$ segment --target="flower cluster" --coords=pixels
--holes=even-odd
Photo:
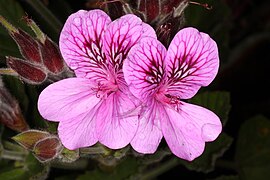
[[[47,120],[59,122],[58,133],[61,141],[65,147],[72,150],[83,147],[91,146],[98,142],[112,149],[122,148],[130,144],[139,153],[154,153],[163,137],[173,153],[179,157],[190,161],[202,154],[206,142],[215,140],[221,132],[222,126],[218,117],[212,112],[202,107],[190,104],[181,100],[192,98],[202,86],[207,86],[212,82],[218,71],[219,61],[217,45],[208,35],[193,28],[184,28],[177,33],[171,42],[168,51],[158,39],[153,28],[136,16],[131,14],[125,15],[118,19],[112,21],[108,15],[100,10],[87,11],[81,10],[68,17],[60,36],[60,50],[66,63],[75,72],[76,77],[62,80],[50,85],[41,92],[38,102],[38,109],[42,116]]]
[[[47,36],[42,32],[32,19],[27,18],[29,17],[23,17],[29,27],[31,28],[36,35],[36,37],[32,37],[31,35],[19,28],[13,27],[4,17],[0,16],[0,22],[8,31],[10,35],[16,43],[20,51],[22,58],[7,56],[6,59],[7,65],[24,81],[30,84],[38,85],[43,83],[46,81],[54,81],[59,79],[63,76],[66,76],[66,67],[60,53],[57,45]]]

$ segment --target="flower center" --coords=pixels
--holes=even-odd
[[[177,111],[178,111],[180,107],[179,107],[181,103],[180,98],[179,96],[176,96],[166,93],[166,91],[162,90],[164,91],[158,91],[156,94],[155,99],[161,103],[163,104],[171,107]]]
[[[101,99],[105,99],[111,94],[117,91],[118,91],[118,87],[117,83],[109,82],[106,84],[99,83],[97,87],[98,88],[95,88],[91,89],[95,92],[96,92],[96,97]]]

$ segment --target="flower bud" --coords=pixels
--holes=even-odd
[[[138,0],[138,9],[139,11],[144,13],[145,21],[147,22],[151,22],[160,14],[161,6],[161,1],[159,0],[150,0],[146,1],[142,0]]]
[[[18,29],[14,27],[5,19],[1,16],[0,17],[0,22],[8,31],[8,32],[17,44],[21,54],[26,60],[37,63],[41,63],[42,61],[39,49],[39,46],[36,40],[24,31],[20,29]]]
[[[24,17],[24,19],[29,27],[31,28],[36,35],[36,39],[37,38],[40,45],[40,49],[43,62],[43,63],[51,73],[56,74],[58,74],[64,70],[64,61],[62,57],[59,49],[57,45],[48,37],[44,34],[35,22],[31,19],[27,17]]]
[[[26,149],[29,150],[33,150],[37,142],[38,142],[43,139],[45,139],[51,136],[48,132],[36,130],[27,130],[11,138],[14,140]]]
[[[41,53],[43,60],[44,65],[45,65],[50,72],[54,74],[58,74],[62,72],[64,69],[64,61],[60,53],[58,46],[50,39],[46,36],[46,38],[43,45],[42,43],[41,46]]]
[[[61,151],[62,151],[63,147],[59,139],[55,136],[51,135],[52,136],[42,139],[36,143],[33,149],[33,152],[36,158],[41,162],[46,162],[52,160],[60,155]]]
[[[17,44],[21,54],[25,59],[31,62],[37,63],[41,63],[42,62],[41,53],[40,55],[39,45],[36,40],[24,31],[20,29],[18,29],[18,33],[10,33],[11,37],[14,39]]]
[[[11,95],[4,86],[0,78],[0,122],[2,123],[11,129],[16,131],[21,132],[26,130],[30,128],[29,127],[24,118],[21,112],[21,110],[18,103]]]
[[[40,84],[46,80],[47,79],[47,75],[46,70],[43,69],[43,68],[22,59],[13,57],[7,57],[6,61],[8,66],[18,73],[24,81],[30,84]]]

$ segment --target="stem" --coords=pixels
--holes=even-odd
[[[147,172],[148,173],[143,174],[140,178],[141,180],[145,180],[152,179],[165,172],[178,165],[179,164],[179,160],[176,158],[172,158],[174,159],[168,160],[168,161],[164,163],[152,170]]]
[[[106,154],[108,153],[105,148],[100,146],[101,147],[96,147],[84,148],[80,149],[80,153],[82,154],[93,155],[102,154]]]
[[[38,40],[40,40],[44,45],[46,38],[46,37],[39,27],[38,26],[33,20],[28,18],[29,17],[26,17],[24,18],[28,25],[34,32],[35,33]]]
[[[51,11],[48,10],[40,0],[26,0],[27,3],[40,14],[43,18],[54,30],[57,34],[59,33],[62,26],[62,23],[53,15]]]
[[[70,170],[80,170],[85,169],[88,165],[88,160],[84,159],[78,159],[77,161],[70,163],[66,163],[59,161],[55,161],[51,162],[51,166],[55,168]]]
[[[16,73],[13,69],[9,68],[0,68],[0,74],[3,75],[7,75],[18,76],[17,71]]]
[[[1,158],[11,160],[19,161],[23,161],[25,159],[26,155],[25,153],[10,151],[8,150],[2,149],[2,150],[1,154],[0,152]]]
[[[4,17],[0,15],[0,22],[10,33],[14,33],[19,31],[7,21]]]

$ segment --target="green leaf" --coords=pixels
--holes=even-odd
[[[169,148],[167,147],[165,148],[158,148],[158,149],[154,154],[144,155],[137,161],[139,161],[141,165],[149,165],[161,162],[164,158],[170,155],[172,155],[172,154]]]
[[[238,164],[243,167],[243,166],[248,167],[261,167],[270,165],[270,120],[266,118],[263,116],[259,115],[250,119],[243,123],[240,129],[238,138],[237,143],[236,155],[235,158]]]
[[[32,179],[46,179],[48,177],[49,171],[49,166],[44,164],[41,164],[30,152],[26,159],[25,163],[27,168],[25,168],[29,171],[27,171],[29,175]]]
[[[19,180],[28,179],[28,176],[24,169],[20,168],[16,168],[18,169],[13,169],[9,171],[4,172],[0,174],[0,179],[7,180]]]
[[[181,161],[183,165],[185,165],[188,169],[197,171],[207,173],[213,170],[214,170],[216,160],[223,155],[225,151],[229,148],[233,140],[231,137],[224,133],[223,133],[213,142],[207,143],[206,146],[205,150],[202,155],[193,161],[191,162]]]
[[[270,176],[270,171],[269,173],[270,167],[270,165],[266,165],[268,166],[254,167],[244,167],[242,168],[241,179],[250,180],[268,180]]]
[[[213,92],[205,92],[197,95],[188,102],[199,105],[211,110],[217,114],[221,120],[223,124],[223,126],[225,125],[228,119],[228,115],[231,107],[230,102],[230,93],[228,92],[220,91],[217,91]]]
[[[239,177],[235,175],[226,175],[228,176],[222,175],[224,176],[221,176],[215,179],[216,180],[239,180]]]
[[[137,172],[138,166],[136,159],[132,158],[127,158],[121,163],[117,166],[115,168],[111,173],[104,172],[99,169],[98,169],[91,171],[86,172],[85,174],[78,177],[77,180],[87,180],[89,179],[94,180],[98,180],[117,179],[126,179],[132,175],[133,174]]]
[[[243,123],[240,129],[236,147],[236,154],[235,159],[238,165],[240,177],[247,180],[259,179],[262,180],[270,178],[270,170],[269,172],[270,166],[270,120],[263,116],[259,115],[250,119]]]

